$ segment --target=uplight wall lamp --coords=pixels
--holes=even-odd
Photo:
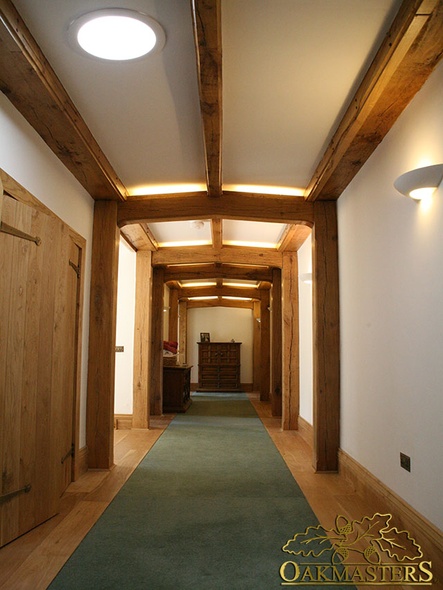
[[[423,198],[431,196],[441,183],[443,178],[443,164],[438,164],[424,167],[409,171],[403,174],[396,179],[393,186],[402,194],[410,197],[418,201],[422,200]]]

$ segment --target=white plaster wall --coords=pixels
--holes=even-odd
[[[308,423],[313,424],[313,351],[312,322],[312,284],[308,284],[302,280],[299,280],[299,340],[300,352],[299,356],[300,360],[300,416],[305,419]],[[312,241],[310,235],[298,251],[298,259],[299,277],[303,277],[303,275],[312,273]]]
[[[188,354],[187,363],[194,366],[191,371],[191,382],[198,383],[198,348],[197,344],[200,340],[200,332],[209,332],[211,341],[229,341],[233,339],[237,342],[242,342],[241,349],[241,383],[252,383],[253,321],[253,314],[252,309],[219,307],[209,307],[205,308],[188,309],[187,348]]]
[[[89,329],[89,308],[93,214],[94,202],[86,191],[46,145],[40,137],[0,91],[0,167],[28,190],[86,240],[86,250],[84,264],[85,275],[82,342],[81,410],[80,431],[80,446],[84,446],[86,438],[86,415],[87,369]]]
[[[443,185],[428,204],[419,204],[397,193],[393,186],[394,179],[406,171],[423,165],[443,163],[443,62],[398,120],[394,127],[339,200],[338,205],[340,277],[342,434],[341,447],[384,483],[437,526],[443,529],[441,490],[443,482],[443,365],[442,361],[443,339],[443,263]],[[404,452],[411,457],[411,473],[400,467],[399,452]]]
[[[133,408],[133,368],[134,346],[135,302],[136,278],[136,253],[127,243],[124,239],[120,239],[118,275],[117,310],[116,335],[116,346],[124,346],[124,352],[116,352],[115,377],[115,404],[114,413],[119,414],[132,414]]]

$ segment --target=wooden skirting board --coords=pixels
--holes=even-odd
[[[253,390],[253,384],[251,383],[241,383],[241,390],[244,392],[252,392]],[[191,383],[191,394],[198,389],[198,383]]]
[[[88,446],[83,446],[85,447],[80,448],[78,452],[76,457],[75,470],[75,480],[77,480],[81,475],[85,474],[88,470]]]
[[[303,439],[309,446],[312,450],[313,446],[313,426],[303,418],[300,416],[298,416],[298,432]]]
[[[114,417],[114,429],[119,430],[131,430],[132,428],[132,418],[133,420],[132,414],[115,414]]]
[[[378,511],[382,513],[388,513],[393,515],[396,527],[408,531],[421,547],[426,560],[432,561],[432,569],[435,579],[443,580],[443,535],[441,531],[373,475],[344,451],[339,450],[339,473],[352,483],[356,492],[363,497],[371,504],[379,506]]]

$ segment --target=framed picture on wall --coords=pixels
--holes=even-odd
[[[210,342],[210,333],[200,333],[200,341],[203,342]]]

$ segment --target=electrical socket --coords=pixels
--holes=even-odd
[[[411,461],[410,457],[405,454],[401,452],[400,453],[400,465],[401,467],[409,472],[411,471]]]

